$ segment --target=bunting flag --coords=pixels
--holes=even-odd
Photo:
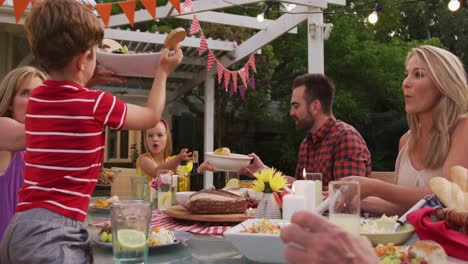
[[[140,0],[140,1],[143,5],[145,8],[153,18],[154,21],[156,18],[156,0]]]
[[[0,8],[2,6],[5,0],[0,0]]]
[[[201,29],[199,22],[196,16],[197,15],[194,15],[192,21],[189,34],[192,35],[200,31]]]
[[[246,86],[242,85],[239,86],[239,91],[242,98],[243,99],[245,99],[246,90]]]
[[[92,11],[93,10],[93,6],[90,4],[85,4],[85,7]],[[37,0],[32,0],[33,6]]]
[[[97,13],[100,15],[101,19],[106,27],[108,27],[109,20],[112,8],[112,3],[102,3],[104,4],[99,4],[95,6]]]
[[[231,97],[235,94],[235,90],[233,85],[231,84],[229,87],[229,96]]]
[[[201,34],[200,46],[199,51],[199,56],[205,52],[208,47],[208,45],[205,37],[204,34]]]
[[[228,70],[224,68],[224,77],[225,91],[228,91],[228,87],[230,80],[231,76],[231,72]]]
[[[135,0],[131,0],[129,1],[119,2],[119,4],[121,8],[125,14],[132,28],[133,28],[134,24],[134,18],[136,5],[136,1]]]
[[[255,73],[257,73],[256,69],[255,60],[254,53],[252,53],[249,59],[249,64],[252,68]]]
[[[179,14],[180,14],[180,0],[169,0],[175,9],[176,9]]]
[[[247,80],[245,70],[245,68],[243,68],[239,70],[239,76],[244,86],[244,88],[247,87]]]
[[[246,81],[249,80],[250,80],[249,73],[249,64],[247,63],[244,67],[245,73],[245,77]],[[248,86],[249,85],[246,85],[246,89]]]
[[[234,92],[237,92],[237,87],[238,89],[237,85],[238,79],[237,81],[238,72],[232,72],[232,77],[234,89]]]
[[[184,13],[193,11],[193,8],[191,0],[185,0],[184,3],[183,9],[182,10]]]
[[[255,90],[256,88],[254,77],[252,75],[252,78],[250,78],[249,84],[252,89]]]
[[[215,56],[211,50],[208,51],[207,67],[207,71],[211,71],[210,70],[213,64],[216,60]]]
[[[16,23],[18,23],[24,12],[27,6],[29,5],[30,1],[31,0],[13,0],[13,5],[15,17],[16,19]]]
[[[219,61],[216,60],[217,64],[217,68],[218,80],[218,85],[222,84],[221,83],[221,80],[223,76],[223,72],[224,68]]]

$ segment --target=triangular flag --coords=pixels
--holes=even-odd
[[[208,45],[205,37],[203,33],[201,36],[200,45],[199,52],[199,56],[205,52],[205,51],[208,47]]]
[[[232,83],[229,87],[229,96],[232,97],[235,93],[235,91],[233,86]]]
[[[94,9],[92,8],[94,7],[90,4],[85,4],[85,7],[89,9],[90,10]],[[37,0],[32,0],[33,6]]]
[[[249,73],[249,65],[248,63],[244,66],[245,72],[245,77],[246,81],[249,81],[250,80]],[[249,85],[246,85],[246,89],[248,86]]]
[[[238,72],[232,72],[232,78],[234,87],[234,91],[237,92],[237,87],[238,89],[237,84],[238,79],[237,81]]]
[[[207,70],[208,71],[210,71],[211,68],[216,59],[215,56],[211,50],[209,50],[208,55]]]
[[[14,12],[16,19],[16,23],[18,23],[24,12],[27,6],[29,5],[30,1],[31,0],[13,0],[13,4]]]
[[[255,90],[256,89],[255,80],[253,76],[251,77],[253,78],[250,78],[249,84],[252,89]]]
[[[0,0],[0,8],[2,6],[5,0]]]
[[[136,4],[135,0],[129,0],[131,1],[118,2],[121,8],[125,14],[128,19],[131,26],[133,28],[134,23],[134,19]]]
[[[140,1],[143,5],[145,8],[153,18],[154,21],[156,18],[156,0],[140,0]]]
[[[185,0],[184,3],[184,5],[182,9],[182,13],[183,11],[184,13],[193,11],[193,8],[191,0]]]
[[[254,54],[252,54],[249,59],[249,64],[252,68],[255,73],[257,73],[256,69],[255,60]]]
[[[223,72],[224,68],[219,61],[216,60],[217,64],[217,68],[218,80],[218,85],[220,85],[222,77],[223,77]]]
[[[197,15],[194,15],[192,21],[189,34],[192,35],[200,31],[201,29],[199,22],[196,16]]]
[[[241,68],[243,69],[239,70],[239,75],[244,86],[245,86],[244,89],[247,85],[247,80],[245,70],[245,68]]]
[[[112,8],[112,3],[105,3],[103,4],[97,4],[95,7],[97,12],[100,16],[106,28],[107,27],[108,27],[109,20]]]
[[[242,99],[245,99],[246,87],[247,86],[241,85],[239,87],[239,91],[241,95]]]
[[[228,87],[230,80],[231,76],[231,72],[229,70],[225,69],[224,70],[224,78],[225,90],[228,91]]]
[[[180,0],[169,0],[175,9],[176,9],[179,14],[180,14]]]

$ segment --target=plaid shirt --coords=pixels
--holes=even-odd
[[[370,153],[364,140],[357,130],[353,127],[330,116],[325,122],[313,135],[310,131],[302,142],[299,149],[297,166],[295,175],[296,179],[301,179],[303,174],[304,167],[307,172],[321,172],[323,175],[323,184],[324,190],[328,190],[328,182],[338,180],[347,176],[364,176],[369,177],[371,172],[371,162]]]

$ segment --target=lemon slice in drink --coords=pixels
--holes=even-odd
[[[239,185],[240,183],[238,179],[230,179],[227,183],[225,187],[226,188],[239,188]]]
[[[164,195],[162,198],[161,202],[164,206],[168,201],[168,199],[170,199],[172,195],[171,191],[170,191],[165,194]]]
[[[122,248],[130,250],[138,250],[144,248],[146,244],[147,243],[145,234],[142,232],[137,230],[127,229],[120,229],[122,230],[118,230],[117,234],[118,238],[118,241]]]

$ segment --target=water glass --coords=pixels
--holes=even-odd
[[[315,208],[317,208],[321,203],[323,198],[322,195],[322,181],[323,177],[322,173],[306,173],[304,178],[309,181],[313,181],[315,186],[315,192],[314,190],[315,196]]]
[[[123,201],[111,203],[111,216],[113,257],[114,263],[128,264],[147,263],[148,257],[148,238],[149,224],[151,220],[151,205],[149,202],[132,200],[133,201]]]
[[[346,181],[332,181],[329,185],[330,196],[329,213],[329,220],[345,229],[347,231],[354,234],[359,235],[360,231],[360,186],[358,182]]]
[[[147,178],[144,176],[131,176],[131,181],[132,199],[135,200],[139,200],[143,201],[146,200],[146,192],[148,183],[147,182]]]
[[[161,210],[166,209],[172,206],[173,202],[173,198],[175,195],[177,184],[177,175],[172,175],[172,171],[168,170],[158,170],[157,198],[158,202],[158,209]]]

